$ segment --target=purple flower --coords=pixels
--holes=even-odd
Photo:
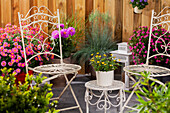
[[[141,3],[143,0],[140,0]]]
[[[134,0],[131,0],[131,2],[134,2]]]
[[[58,30],[56,30],[52,32],[52,37],[55,39],[59,38],[59,34]]]
[[[60,27],[63,28],[64,28],[64,24],[60,24]],[[57,28],[59,28],[59,25],[57,25]]]
[[[144,2],[147,2],[147,0],[144,0]]]
[[[68,30],[69,35],[73,36],[75,33],[75,28],[71,27],[70,27],[66,30]]]
[[[62,29],[61,32],[61,37],[66,38],[70,37],[69,36],[69,34],[67,30],[67,29]]]

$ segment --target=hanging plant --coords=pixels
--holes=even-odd
[[[142,13],[142,9],[146,7],[147,4],[148,6],[148,0],[131,0],[130,4],[132,4],[133,9],[134,7],[134,12],[137,13]]]

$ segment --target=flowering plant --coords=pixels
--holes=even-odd
[[[130,5],[131,3],[133,8],[138,7],[138,9],[142,9],[145,8],[146,5],[148,5],[148,0],[131,0]]]
[[[147,26],[140,27],[142,26],[140,26],[138,31],[133,30],[134,34],[128,39],[130,40],[129,45],[129,47],[132,52],[133,58],[133,62],[135,65],[138,64],[142,64],[146,63],[147,52],[149,39],[149,35],[150,29],[149,30]],[[152,30],[151,41],[150,52],[150,56],[157,54],[157,49],[158,51],[163,53],[164,51],[161,45],[165,44],[160,40],[157,41],[157,48],[155,48],[155,43],[157,39],[158,38],[154,36],[159,36],[163,35],[162,37],[162,41],[163,39],[167,45],[170,40],[170,32],[168,32],[164,29],[161,28],[161,26],[158,26],[158,28],[153,28]],[[156,56],[152,58],[149,60],[149,64],[156,65],[163,65],[167,64],[168,66],[170,63],[170,59],[165,56],[159,55],[161,56]],[[162,34],[166,33],[166,35],[164,35]]]
[[[72,41],[71,36],[73,36],[75,33],[75,28],[71,27],[68,27],[68,26],[65,28],[64,29],[65,25],[64,24],[60,24],[61,32],[60,30],[61,34],[62,42],[61,40],[62,44],[63,56],[63,58],[65,58],[69,57],[71,53],[74,49],[74,45]],[[58,43],[59,43],[59,32],[60,31],[56,30],[54,31],[53,31],[51,35],[53,36],[51,37],[57,40],[54,40]],[[59,49],[54,49],[54,51],[57,55],[58,54],[60,53]],[[56,48],[59,48],[59,44],[58,44],[54,47]],[[59,26],[56,27],[59,28]]]
[[[0,68],[6,67],[9,68],[13,68],[16,73],[16,74],[20,73],[20,72],[25,70],[24,52],[22,46],[20,31],[20,28],[14,25],[8,24],[7,24],[4,29],[2,28],[0,28],[0,66],[1,64]],[[33,42],[28,41],[30,40],[24,40],[26,45],[25,49],[26,49],[27,58],[31,57],[34,53],[33,51],[39,52],[41,51],[41,47],[39,43],[35,41]],[[35,66],[44,64],[42,63],[50,59],[48,57],[54,58],[54,56],[50,56],[44,55],[43,57],[39,55],[33,59],[35,59],[36,60],[31,60],[28,64],[31,68],[31,66]],[[26,36],[30,38],[34,36],[39,30],[39,28],[34,28],[30,26],[27,27],[29,28],[24,28],[23,32],[24,34],[24,36]],[[40,34],[36,36],[40,39],[43,39],[43,35]],[[51,49],[51,47],[49,46],[47,46],[47,49]],[[48,45],[50,44],[49,42]],[[0,73],[1,75],[1,70]]]
[[[115,57],[112,57],[112,55],[101,54],[98,52],[97,51],[96,55],[91,54],[92,58],[90,60],[90,64],[94,67],[95,71],[109,71],[117,69],[117,66],[121,65],[118,63],[116,63]]]

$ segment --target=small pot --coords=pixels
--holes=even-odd
[[[138,9],[138,7],[135,7],[134,10],[135,13],[142,13],[143,10],[142,9]]]
[[[111,71],[106,71],[108,72],[104,71],[96,71],[96,73],[97,85],[102,86],[108,86],[112,85],[112,83],[114,79],[114,71],[113,70]]]

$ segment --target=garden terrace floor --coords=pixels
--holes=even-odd
[[[76,78],[72,85],[73,89],[78,100],[83,111],[83,113],[86,113],[86,108],[85,104],[86,105],[84,100],[85,90],[85,82],[86,82],[90,80],[89,77],[83,76]],[[75,103],[71,94],[70,90],[67,89],[67,90],[62,97],[59,102],[58,108],[68,107],[71,106],[75,106]],[[104,113],[104,111],[100,111],[95,107],[97,106],[90,106],[90,113]],[[62,88],[52,88],[52,90],[54,94],[55,98],[56,97],[60,94],[58,93],[61,92]],[[129,104],[127,105],[133,106],[138,103],[136,100],[136,95],[134,95],[131,100]],[[107,111],[107,113],[119,113],[119,111],[117,111],[117,108],[111,107],[110,110]],[[77,109],[73,109],[75,110],[71,110],[60,112],[63,113],[79,113],[79,110]],[[115,76],[116,81],[117,80],[120,80],[120,77],[119,76]],[[126,109],[124,113],[129,113],[130,109]],[[126,93],[126,100],[127,98],[129,94],[130,93]],[[80,83],[75,83],[75,82],[79,82]],[[96,100],[98,99],[93,98]]]

